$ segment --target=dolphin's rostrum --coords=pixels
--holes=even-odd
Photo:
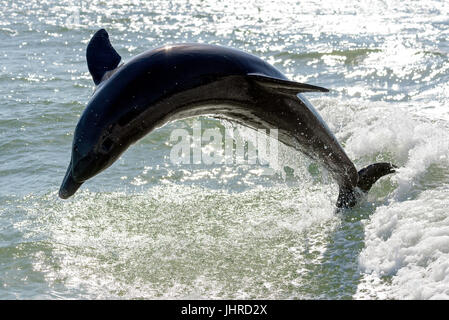
[[[148,133],[172,120],[202,115],[207,115],[230,119],[246,126],[254,128],[277,129],[280,141],[318,161],[328,169],[339,185],[340,190],[337,207],[351,207],[355,205],[360,194],[366,193],[379,178],[394,171],[394,166],[389,163],[372,164],[358,172],[333,134],[315,109],[301,93],[318,91],[327,92],[325,88],[290,81],[279,71],[256,56],[228,47],[203,44],[179,44],[161,47],[138,55],[123,66],[119,66],[121,58],[111,45],[106,30],[98,30],[88,44],[86,56],[89,70],[97,87],[75,129],[71,160],[59,192],[60,197],[65,199],[73,195],[84,182],[108,167],[132,144]]]

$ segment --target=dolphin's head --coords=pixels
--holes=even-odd
[[[108,167],[117,160],[120,155],[125,151],[129,144],[122,141],[123,139],[118,133],[113,123],[106,123],[111,120],[103,117],[101,113],[97,112],[98,108],[97,104],[101,103],[99,98],[94,96],[81,117],[75,129],[72,148],[71,160],[59,191],[59,196],[64,199],[71,197],[85,181],[96,175]]]
[[[108,78],[118,69],[121,58],[112,46],[109,40],[109,36],[105,30],[101,29],[95,33],[88,45],[86,53],[88,68],[92,76],[94,82],[98,87],[91,99],[80,119],[75,130],[73,139],[71,160],[59,191],[59,196],[64,199],[71,197],[85,181],[94,176],[111,165],[128,146],[120,142],[113,120],[104,114],[116,103],[111,95],[102,94],[100,87],[104,87],[105,82],[109,82]]]

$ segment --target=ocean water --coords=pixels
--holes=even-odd
[[[267,0],[223,1],[73,1],[1,0],[0,21],[0,299],[204,299],[208,298],[329,299],[449,299],[449,4],[444,1],[278,1]],[[114,46],[125,62],[135,55],[161,45],[184,42],[201,42],[230,46],[253,53],[277,67],[291,79],[331,88],[328,94],[307,94],[358,168],[377,161],[391,161],[399,167],[397,173],[379,180],[361,205],[345,212],[335,212],[337,187],[325,171],[299,153],[280,147],[281,165],[273,176],[261,175],[260,164],[180,165],[170,163],[170,134],[175,128],[191,128],[193,121],[200,121],[203,127],[223,129],[233,125],[206,117],[176,121],[156,130],[131,147],[114,165],[89,181],[69,200],[58,199],[57,192],[69,161],[74,128],[94,89],[86,64],[84,48],[97,29],[106,27]]]

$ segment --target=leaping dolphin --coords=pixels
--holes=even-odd
[[[202,44],[179,44],[161,47],[138,55],[124,65],[120,65],[121,57],[112,46],[107,32],[102,28],[94,34],[87,47],[86,56],[89,71],[97,88],[80,118],[74,133],[71,160],[59,191],[59,196],[64,199],[71,197],[84,182],[112,165],[129,146],[156,128],[176,119],[204,115],[226,118],[252,128],[278,129],[278,140],[320,162],[332,175],[339,185],[338,207],[353,207],[362,193],[366,193],[379,178],[395,171],[391,163],[375,163],[357,172],[356,168],[317,111],[301,93],[312,92],[328,92],[326,88],[289,81],[281,72],[256,56],[234,49],[222,46]]]

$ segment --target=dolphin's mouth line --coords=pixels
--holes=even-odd
[[[76,193],[76,192],[83,183],[83,182],[80,183],[74,180],[72,173],[72,161],[71,161],[68,167],[64,178],[59,190],[59,197],[63,199],[66,199],[72,196],[72,195]]]

